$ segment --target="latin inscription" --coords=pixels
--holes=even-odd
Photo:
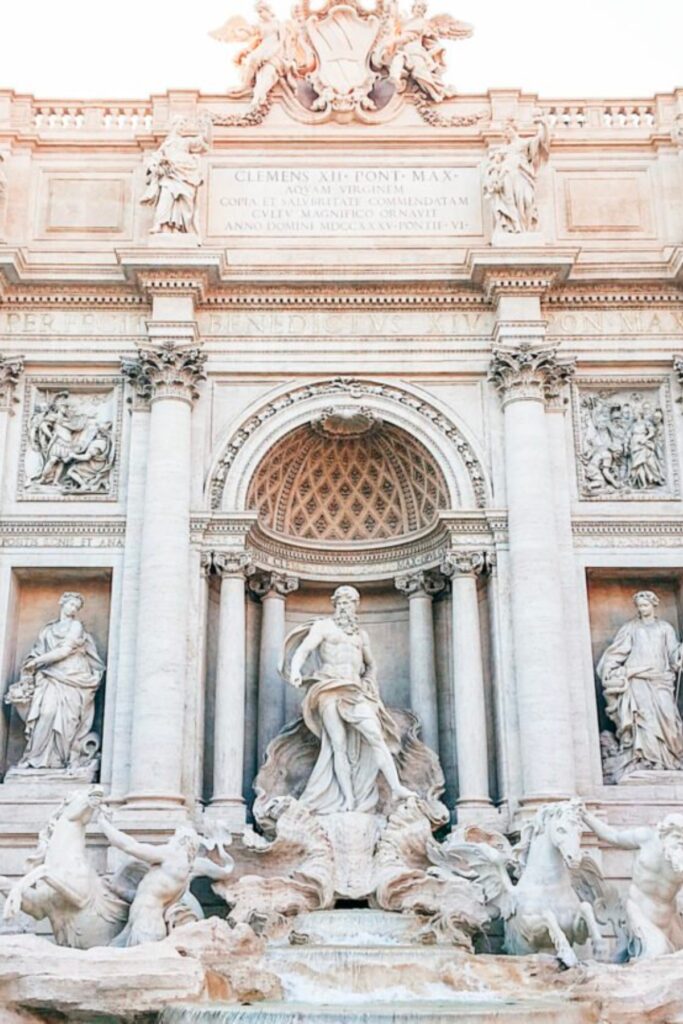
[[[210,181],[209,210],[209,234],[213,236],[238,235],[320,236],[333,235],[365,236],[380,235],[478,235],[482,233],[479,171],[475,168],[429,167],[265,168],[223,168],[213,168]]]

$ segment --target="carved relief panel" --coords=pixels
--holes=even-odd
[[[18,498],[25,500],[51,500],[69,498],[92,500],[115,500],[118,487],[118,465],[121,419],[121,381],[117,378],[46,378],[27,378],[19,472]]]
[[[670,500],[679,497],[678,464],[675,451],[672,404],[668,380],[661,378],[624,378],[577,378],[572,390],[573,399],[574,433],[579,493],[582,500]]]

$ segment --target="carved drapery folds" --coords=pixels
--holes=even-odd
[[[211,139],[211,119],[205,115],[200,121],[198,132],[191,132],[185,117],[174,117],[168,134],[158,149],[147,156],[145,165],[146,187],[140,203],[154,207],[154,218],[150,234],[175,233],[199,235],[196,219],[198,190],[203,183],[201,155],[209,150]]]
[[[120,384],[111,378],[46,378],[29,378],[25,405],[19,478],[19,498],[26,500],[46,500],[65,497],[110,499],[115,497],[118,472],[118,440],[120,432]]]
[[[159,398],[172,398],[191,402],[199,396],[198,384],[207,378],[203,369],[207,356],[196,346],[175,345],[171,340],[155,346],[139,346],[136,359],[122,359],[122,373],[132,384],[139,398],[152,401]]]
[[[544,163],[548,160],[550,143],[550,128],[548,120],[538,117],[536,134],[528,139],[521,138],[512,124],[505,131],[505,145],[493,150],[489,156],[484,171],[484,194],[490,201],[495,229],[506,234],[522,234],[536,231],[539,218],[536,197],[537,176]]]
[[[12,405],[15,395],[15,390],[17,386],[24,369],[24,362],[23,357],[17,357],[11,358],[0,354],[0,410],[6,410],[11,411]],[[0,181],[0,203],[2,194],[1,179]]]
[[[525,342],[516,347],[500,347],[494,349],[488,379],[498,391],[504,406],[512,401],[525,400],[552,401],[556,399],[563,386],[570,380],[575,370],[575,358],[557,356],[557,346],[532,344]]]

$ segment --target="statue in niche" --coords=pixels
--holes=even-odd
[[[294,74],[301,75],[314,68],[315,59],[306,39],[302,22],[303,14],[295,8],[295,18],[280,22],[266,0],[259,0],[254,7],[259,19],[255,25],[250,24],[240,15],[233,16],[220,28],[209,34],[219,42],[247,44],[234,60],[241,72],[242,82],[238,89],[230,91],[228,95],[238,98],[250,95],[250,109],[257,110],[264,107],[273,88],[280,80],[287,80],[295,87]]]
[[[606,779],[615,782],[639,769],[679,770],[683,767],[683,725],[677,705],[677,682],[683,662],[683,649],[672,626],[656,616],[655,611],[660,601],[653,591],[640,591],[633,596],[638,615],[622,626],[603,654],[597,666],[597,673],[602,683],[606,704],[606,715],[615,725],[616,749],[608,750],[604,764]]]
[[[29,421],[28,434],[29,444],[39,457],[39,468],[31,475],[28,486],[30,490],[54,488],[65,494],[90,494],[105,493],[109,490],[111,474],[115,458],[112,420],[100,419],[94,406],[76,408],[69,391],[61,391],[37,403]]]
[[[400,737],[395,722],[381,700],[377,686],[376,669],[367,634],[358,624],[357,611],[360,595],[352,586],[341,586],[333,593],[334,616],[295,628],[286,639],[281,672],[286,681],[295,687],[308,686],[303,702],[303,718],[307,727],[321,741],[318,758],[299,800],[311,810],[320,813],[347,811],[373,812],[378,802],[377,776],[381,774],[396,800],[416,795],[400,781],[395,759],[400,749]]]
[[[395,87],[398,92],[403,92],[410,81],[431,100],[438,103],[454,95],[455,91],[444,84],[445,61],[443,39],[456,40],[469,38],[474,31],[469,24],[456,20],[448,13],[427,18],[427,4],[422,0],[415,0],[408,16],[404,18],[400,15],[397,3],[390,4],[383,20],[383,31],[372,57],[372,65],[378,70],[387,69],[388,79]]]
[[[663,409],[639,394],[599,393],[582,396],[580,405],[582,441],[581,461],[583,468],[585,494],[591,495],[654,491],[665,486],[667,482],[666,461],[666,447]]]
[[[604,842],[619,849],[637,851],[633,863],[632,876],[625,902],[627,942],[625,958],[652,958],[683,950],[683,918],[679,909],[678,898],[683,888],[683,815],[669,814],[654,827],[613,828],[583,808],[582,815],[585,824]]]
[[[548,160],[550,148],[550,128],[548,120],[539,114],[535,117],[536,134],[529,139],[521,138],[512,124],[505,130],[505,145],[492,151],[488,159],[484,173],[484,195],[491,201],[495,228],[509,234],[517,234],[536,231],[538,224],[538,210],[536,202],[537,177],[541,167]]]
[[[25,723],[26,747],[19,763],[13,772],[24,769],[54,770],[91,779],[98,766],[99,737],[92,730],[95,708],[95,698],[105,670],[105,665],[99,656],[94,640],[77,617],[85,602],[80,593],[65,592],[60,599],[60,615],[58,620],[49,623],[41,630],[37,641],[22,665],[20,679],[10,686],[5,701],[15,707]]]
[[[206,116],[199,119],[199,131],[194,133],[188,131],[189,126],[186,118],[178,117],[173,119],[169,133],[158,149],[147,158],[145,169],[146,179],[146,188],[140,201],[142,205],[154,206],[154,216],[151,234],[180,232],[198,234],[196,219],[198,190],[203,182],[201,155],[208,151],[211,141],[211,119]]]

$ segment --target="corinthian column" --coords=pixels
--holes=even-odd
[[[495,349],[488,378],[500,394],[504,412],[505,468],[508,509],[512,621],[518,713],[522,752],[523,799],[560,798],[574,791],[573,743],[568,680],[568,663],[564,633],[560,558],[553,495],[553,483],[544,400],[573,372],[573,362],[559,358],[555,347],[527,340],[517,345],[501,345]]]
[[[286,633],[285,616],[287,595],[297,590],[299,583],[295,577],[274,572],[260,574],[250,581],[250,590],[261,598],[262,608],[259,671],[257,750],[259,768],[263,762],[268,744],[280,731],[285,723],[286,685],[278,670],[278,666],[284,643]]]
[[[140,346],[137,360],[124,365],[124,371],[140,393],[150,396],[150,417],[144,509],[140,554],[140,578],[129,801],[139,805],[156,806],[182,803],[182,759],[184,724],[187,635],[188,625],[192,403],[198,395],[197,384],[204,378],[203,367],[206,357],[197,347],[169,342]],[[161,333],[163,325],[154,323],[155,332]]]
[[[463,551],[449,553],[440,570],[451,579],[452,597],[452,680],[458,768],[458,821],[462,823],[476,820],[491,809],[489,790],[487,729],[477,577],[485,570],[486,562],[484,554],[479,552]]]
[[[409,599],[410,685],[411,707],[420,720],[422,727],[422,737],[427,746],[439,754],[438,704],[432,603],[433,596],[443,590],[445,584],[438,573],[421,571],[396,577],[395,587]]]
[[[214,751],[213,792],[210,808],[226,824],[234,827],[245,824],[245,807],[242,790],[243,783],[245,731],[246,674],[245,574],[251,571],[248,552],[243,551],[231,552],[215,552],[210,555],[210,570],[221,577],[213,746]]]

